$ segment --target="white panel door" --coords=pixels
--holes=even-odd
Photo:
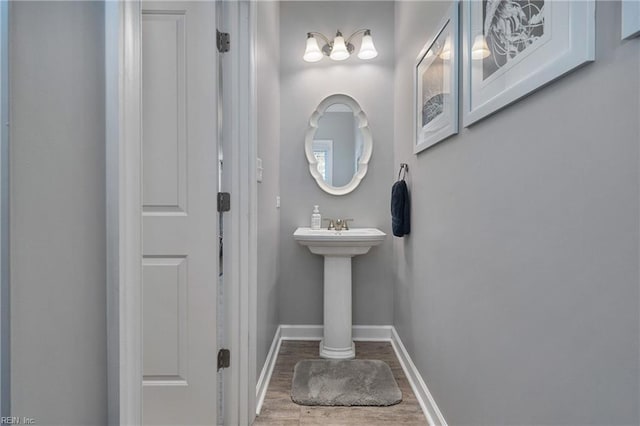
[[[143,299],[142,306],[143,328],[143,424],[212,425],[216,423],[217,406],[216,357],[216,300],[218,264],[217,215],[217,75],[215,36],[215,4],[211,2],[143,2],[142,7],[142,122],[143,130],[142,152],[143,246]]]

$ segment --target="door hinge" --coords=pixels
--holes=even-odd
[[[219,192],[218,195],[217,204],[217,208],[218,212],[225,212],[230,211],[230,193],[226,192]]]
[[[230,350],[226,349],[220,349],[217,356],[217,368],[218,372],[221,368],[228,368],[230,365]]]
[[[230,34],[225,32],[221,32],[217,30],[216,29],[217,41],[217,48],[220,53],[225,53],[229,51],[230,49]]]

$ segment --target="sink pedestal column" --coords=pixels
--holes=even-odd
[[[352,257],[368,253],[371,247],[381,244],[387,234],[375,228],[354,228],[350,230],[337,231],[325,229],[321,230],[314,230],[310,228],[302,227],[293,232],[294,239],[304,246],[308,247],[312,254],[324,256],[324,337],[320,344],[320,357],[335,359],[351,359],[355,357],[355,346],[352,340],[352,276],[351,265]]]
[[[324,337],[320,344],[320,357],[335,359],[351,359],[355,357],[355,346],[352,340],[352,303],[351,256],[333,256],[325,255],[324,260]]]

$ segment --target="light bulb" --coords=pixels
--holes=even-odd
[[[491,55],[491,53],[484,37],[481,33],[475,37],[471,52],[471,56],[473,60],[478,60],[483,59]]]
[[[334,40],[330,56],[331,60],[340,61],[347,59],[350,55],[345,44],[344,38],[339,30]]]
[[[362,39],[360,50],[358,54],[359,58],[364,60],[371,59],[375,58],[378,54],[377,50],[376,50],[371,37],[370,30],[366,30]]]
[[[316,62],[322,60],[323,54],[320,49],[316,39],[308,32],[308,37],[306,43],[306,49],[303,58],[306,62]]]

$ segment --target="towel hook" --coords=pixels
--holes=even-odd
[[[402,180],[404,180],[409,169],[408,164],[406,163],[401,163],[400,165],[400,169],[398,175],[398,180],[400,180],[400,179],[401,173],[402,175]],[[402,174],[403,170],[404,172],[404,174]]]

